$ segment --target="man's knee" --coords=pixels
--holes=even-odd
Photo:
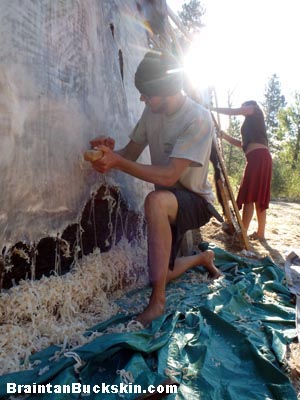
[[[178,208],[176,196],[171,192],[164,190],[158,190],[152,192],[148,194],[145,200],[144,209],[145,207],[145,213],[146,217],[152,214],[161,215],[168,215],[172,214],[177,213],[177,208]]]
[[[147,196],[145,200],[144,206],[146,215],[156,210],[162,210],[165,206],[165,201],[162,195],[161,191],[151,191]]]

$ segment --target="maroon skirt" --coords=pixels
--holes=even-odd
[[[262,211],[269,207],[270,197],[270,192],[272,173],[272,159],[268,149],[262,148],[252,150],[252,151],[246,155],[247,162],[245,168],[243,177],[237,198],[237,204],[239,209],[241,209],[243,204],[253,203],[257,203]]]

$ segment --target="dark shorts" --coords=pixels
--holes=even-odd
[[[176,222],[174,226],[171,226],[172,232],[172,244],[169,267],[173,271],[176,256],[180,248],[184,234],[188,230],[196,229],[206,224],[214,213],[214,208],[205,199],[194,193],[188,190],[174,188],[176,189],[169,189],[176,197],[178,204],[178,212]]]

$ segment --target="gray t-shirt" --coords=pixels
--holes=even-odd
[[[144,146],[149,145],[151,160],[152,165],[166,165],[169,161],[169,157],[187,159],[193,161],[190,165],[183,173],[174,187],[184,187],[200,195],[210,202],[214,202],[214,196],[210,185],[207,180],[209,162],[212,142],[213,126],[211,116],[208,110],[196,103],[187,96],[182,106],[175,114],[167,115],[159,113],[152,113],[149,107],[146,106],[140,119],[130,136],[131,140]]]

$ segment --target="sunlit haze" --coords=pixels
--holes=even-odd
[[[196,85],[202,88],[208,85],[214,86],[221,104],[227,103],[227,93],[230,91],[232,100],[235,106],[248,99],[254,99],[258,101],[263,101],[263,94],[269,77],[274,73],[279,77],[283,94],[289,99],[295,90],[300,90],[300,58],[298,54],[298,40],[300,36],[300,25],[298,21],[300,13],[300,0],[288,0],[284,1],[276,0],[204,0],[200,3],[207,9],[204,18],[205,27],[192,45],[189,53],[186,57],[185,65],[192,80]],[[184,1],[178,0],[167,0],[168,5],[176,12],[180,9]]]

